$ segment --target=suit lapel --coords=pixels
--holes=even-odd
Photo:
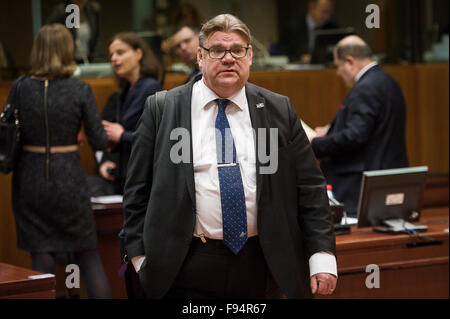
[[[176,108],[176,118],[177,126],[186,129],[189,133],[189,143],[190,159],[188,163],[183,163],[183,168],[186,179],[187,188],[192,200],[194,207],[196,202],[195,199],[195,186],[194,177],[193,160],[192,139],[191,116],[191,105],[192,91],[193,85],[196,81],[191,81],[181,89],[178,94],[174,96]]]
[[[256,88],[252,84],[246,83],[246,92],[249,110],[252,126],[254,130],[255,134],[255,145],[256,167],[257,189],[257,204],[260,198],[262,186],[262,177],[260,173],[260,165],[261,167],[260,159],[258,155],[259,148],[258,147],[258,143],[259,139],[258,134],[258,129],[261,128],[269,129],[269,124],[267,116],[266,108],[264,107],[265,103],[265,99],[261,96],[257,94]]]

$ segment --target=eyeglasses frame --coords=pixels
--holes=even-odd
[[[227,53],[231,53],[229,54],[235,59],[241,59],[247,56],[248,50],[250,48],[250,44],[247,44],[247,47],[240,47],[245,49],[245,55],[241,57],[235,57],[232,52],[232,49],[225,49],[224,54],[222,57],[218,58],[211,57],[210,53],[211,47],[210,48],[206,48],[201,45],[200,44],[200,48],[201,48],[207,51],[208,53],[209,58],[217,60],[221,60],[225,57]]]

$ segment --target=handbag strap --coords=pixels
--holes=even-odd
[[[14,108],[19,110],[18,95],[20,86],[22,82],[25,78],[25,76],[23,75],[18,78],[17,83],[15,89],[14,95],[13,106]]]
[[[155,125],[156,133],[158,132],[160,123],[162,118],[163,110],[165,101],[165,97],[167,92],[167,90],[163,90],[155,93],[155,102],[156,106],[155,111]]]

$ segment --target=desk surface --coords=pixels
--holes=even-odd
[[[373,232],[371,227],[359,228],[352,226],[351,233],[336,236],[336,244],[339,251],[356,248],[384,246],[392,242],[398,243],[402,242],[406,243],[411,241],[411,236],[404,234],[394,235],[377,233]],[[444,207],[428,208],[422,210],[421,215],[420,224],[427,224],[428,230],[422,234],[423,236],[448,240],[449,235],[448,231],[449,213],[449,206]],[[111,216],[118,216],[122,217],[122,204],[93,204],[93,209],[97,218],[111,218]],[[121,224],[116,224],[116,231],[120,230],[122,226]]]
[[[344,251],[349,249],[362,248],[373,248],[402,243],[410,243],[415,236],[404,234],[385,234],[373,232],[371,227],[359,228],[352,226],[350,234],[340,235],[336,236],[336,243],[338,251]],[[420,222],[417,224],[424,224],[428,226],[428,230],[420,235],[426,238],[430,238],[442,240],[448,240],[449,236],[448,230],[449,228],[449,206],[446,207],[430,208],[422,210]]]
[[[56,282],[55,277],[50,277],[34,279],[28,278],[31,276],[37,276],[43,274],[32,270],[11,265],[0,262],[0,298],[24,298],[51,299],[55,298],[55,290]]]
[[[338,288],[331,298],[422,298],[426,297],[435,298],[448,298],[448,246],[449,238],[448,229],[449,211],[448,207],[432,208],[422,210],[421,223],[427,224],[429,230],[421,234],[425,240],[407,235],[395,235],[376,233],[369,227],[359,229],[354,226],[350,234],[336,236],[337,258],[339,278]],[[117,270],[120,266],[117,235],[121,228],[122,212],[122,204],[111,204],[109,205],[93,205],[99,231],[104,233],[104,237],[99,237],[99,246],[106,271],[110,280],[115,298],[125,298],[123,279],[117,278]],[[369,290],[364,285],[367,276],[366,267],[371,264],[378,265],[382,273],[382,288]],[[102,238],[107,239],[109,246]],[[394,282],[402,282],[399,286]]]
[[[428,226],[428,230],[420,234],[421,237],[404,234],[385,234],[373,232],[371,228],[360,228],[352,227],[352,233],[336,236],[337,261],[339,277],[337,291],[329,298],[383,298],[448,298],[449,286],[449,235],[448,231],[449,211],[448,207],[432,208],[423,210],[420,222]],[[368,270],[368,266],[375,266],[379,271],[380,288],[374,289],[367,288],[367,281],[373,270]]]

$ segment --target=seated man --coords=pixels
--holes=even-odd
[[[400,86],[392,77],[382,70],[372,58],[372,52],[368,45],[360,38],[356,36],[348,36],[339,42],[334,51],[334,58],[337,69],[337,75],[342,78],[347,86],[352,88],[330,126],[316,128],[317,137],[312,139],[312,147],[317,157],[321,159],[321,167],[328,183],[332,185],[336,199],[344,203],[348,215],[352,217],[356,216],[358,202],[363,171],[408,167],[405,133],[405,122],[406,112],[405,101]]]
[[[311,63],[315,49],[316,31],[320,30],[337,29],[336,25],[330,21],[334,11],[334,0],[310,0],[308,4],[308,12],[306,16],[301,18],[296,24],[291,26],[281,34],[281,41],[280,39],[282,53],[288,56],[291,62]]]

